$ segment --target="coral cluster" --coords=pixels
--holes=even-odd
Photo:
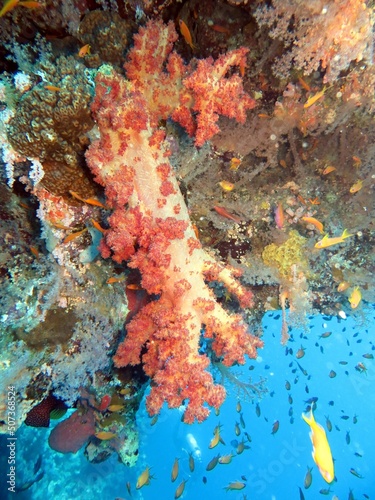
[[[316,0],[309,2],[298,0],[293,0],[287,3],[282,0],[272,0],[271,6],[262,6],[254,13],[260,27],[265,26],[272,29],[269,34],[272,38],[282,40],[287,50],[274,67],[275,73],[283,78],[287,77],[292,66],[305,74],[309,74],[320,67],[326,71],[324,78],[325,82],[332,82],[337,78],[340,72],[347,69],[352,61],[371,60],[373,51],[373,15],[370,9],[363,0],[335,0],[327,2],[323,0]]]
[[[147,304],[128,324],[126,337],[116,353],[115,364],[119,367],[142,362],[145,373],[152,378],[152,388],[147,404],[150,415],[158,413],[164,401],[174,408],[188,402],[184,418],[186,422],[201,421],[210,413],[204,402],[218,409],[225,396],[225,388],[213,384],[212,377],[206,370],[210,362],[206,355],[199,353],[202,327],[206,338],[211,339],[213,352],[228,366],[236,362],[244,363],[244,354],[254,357],[262,342],[248,333],[240,315],[230,315],[216,301],[204,280],[221,280],[238,298],[243,308],[251,304],[251,293],[243,289],[236,279],[236,272],[217,263],[203,250],[193,230],[185,203],[168,159],[169,154],[163,142],[164,133],[158,126],[159,120],[171,116],[182,124],[191,135],[195,130],[197,144],[201,144],[218,130],[216,123],[219,113],[244,121],[245,110],[254,106],[253,100],[242,91],[241,80],[238,76],[225,77],[230,68],[244,64],[245,51],[240,49],[221,57],[218,61],[199,61],[196,69],[185,67],[180,57],[172,51],[172,43],[176,36],[173,26],[154,21],[148,23],[137,36],[126,67],[129,82],[115,73],[113,69],[103,68],[96,80],[96,95],[92,108],[98,124],[101,139],[91,145],[86,155],[88,163],[97,181],[104,186],[108,205],[114,210],[109,219],[110,228],[100,246],[104,257],[112,256],[117,263],[128,259],[130,267],[140,269],[142,286],[150,294],[158,295],[158,299]],[[190,110],[198,112],[196,127]]]

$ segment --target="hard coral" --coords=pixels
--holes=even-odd
[[[100,132],[100,139],[91,145],[86,155],[88,163],[98,182],[104,186],[108,205],[114,210],[109,219],[110,227],[101,245],[102,256],[111,256],[118,262],[129,260],[129,267],[140,269],[142,285],[149,294],[158,294],[159,298],[143,307],[128,325],[126,338],[119,347],[114,359],[118,367],[143,363],[144,370],[152,379],[152,387],[147,406],[150,414],[158,414],[165,400],[173,409],[188,401],[185,422],[203,421],[209,412],[204,402],[218,409],[225,397],[225,389],[213,383],[212,375],[205,371],[209,364],[207,356],[200,353],[201,328],[205,324],[205,336],[212,340],[212,349],[224,364],[244,363],[244,356],[256,357],[256,348],[262,346],[262,341],[249,334],[240,315],[231,315],[217,303],[205,280],[221,280],[230,292],[235,294],[244,308],[250,305],[252,294],[238,283],[236,271],[219,264],[202,249],[191,224],[186,206],[168,158],[169,154],[164,145],[164,132],[156,127],[160,119],[171,116],[191,130],[192,120],[191,107],[201,114],[198,120],[197,143],[207,139],[216,131],[216,115],[221,112],[244,120],[244,110],[255,105],[250,97],[243,93],[240,77],[225,78],[230,66],[240,65],[246,52],[242,48],[224,56],[216,63],[207,60],[195,70],[185,67],[177,55],[171,52],[175,34],[173,26],[153,21],[140,31],[126,68],[131,84],[110,69],[104,68],[97,78],[96,97],[92,107]],[[167,58],[168,73],[162,70]],[[185,88],[185,77],[191,77]],[[219,96],[223,97],[223,104],[219,104]],[[142,75],[148,78],[145,86]]]
[[[42,63],[39,71],[44,73],[44,81],[23,94],[18,104],[14,118],[10,121],[7,131],[9,141],[17,151],[27,157],[32,158],[38,157],[42,162],[46,160],[53,160],[71,164],[76,163],[78,154],[82,151],[81,141],[83,136],[93,125],[89,107],[91,99],[89,82],[84,73],[84,66],[72,57],[61,56],[55,63],[56,67],[46,62]],[[49,89],[48,85],[58,89]]]

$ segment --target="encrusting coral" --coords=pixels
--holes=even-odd
[[[210,412],[204,404],[219,408],[225,397],[225,388],[213,383],[212,375],[206,370],[210,362],[208,357],[200,352],[201,330],[204,325],[204,337],[211,340],[214,353],[226,365],[245,362],[245,355],[256,357],[256,348],[263,346],[261,340],[249,334],[240,315],[231,315],[217,303],[205,280],[221,280],[230,292],[236,295],[242,307],[251,306],[252,294],[237,282],[238,272],[218,263],[202,249],[193,229],[184,200],[168,159],[169,153],[164,144],[164,132],[158,126],[159,121],[170,116],[184,126],[191,135],[195,133],[196,145],[201,145],[218,130],[216,122],[220,113],[244,122],[246,109],[254,108],[254,101],[243,91],[241,78],[237,75],[225,76],[232,67],[244,68],[246,49],[238,49],[222,56],[215,62],[211,59],[198,61],[197,67],[185,66],[182,60],[172,49],[177,36],[172,23],[165,25],[160,21],[151,21],[135,36],[135,45],[125,66],[129,81],[114,72],[113,68],[103,67],[96,78],[96,96],[92,107],[100,132],[100,139],[91,145],[86,155],[87,161],[97,181],[105,187],[106,204],[114,210],[109,219],[110,228],[101,243],[101,254],[118,262],[129,261],[129,267],[140,269],[143,289],[159,297],[143,307],[127,326],[127,333],[114,358],[117,367],[142,363],[144,371],[152,380],[152,388],[147,400],[149,415],[158,414],[165,400],[173,409],[187,402],[184,418],[185,422],[203,421]],[[196,124],[191,111],[197,112]]]

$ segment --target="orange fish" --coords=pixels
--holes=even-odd
[[[240,223],[241,221],[242,220],[238,217],[229,213],[224,207],[216,206],[214,206],[213,209],[220,215],[237,223]]]
[[[78,199],[78,200],[91,205],[100,207],[105,209],[108,208],[104,205],[98,200],[94,198],[88,198],[86,199],[82,198],[79,194],[75,192],[70,190],[69,192],[74,198]]]
[[[337,170],[336,169],[336,168],[332,166],[328,166],[323,170],[322,175],[327,175],[333,171]]]
[[[64,238],[63,242],[64,244],[74,240],[75,239],[80,236],[88,230],[89,229],[85,228],[83,230],[71,233],[67,236]]]
[[[315,218],[313,217],[302,217],[301,219],[306,222],[313,225],[322,233],[324,232],[323,228],[323,224]]]
[[[242,162],[239,158],[235,158],[235,157],[231,159],[230,166],[230,170],[237,170],[241,164]]]
[[[101,432],[96,433],[95,435],[98,439],[103,440],[109,440],[114,438],[115,436],[116,438],[116,434],[112,432],[101,431]]]
[[[30,246],[30,250],[34,256],[35,256],[38,260],[40,255],[38,250],[37,247],[33,246]]]
[[[63,88],[52,85],[45,85],[44,88],[51,91],[56,92],[58,92],[62,90],[62,89]]]
[[[0,17],[2,17],[7,13],[17,6],[19,2],[19,0],[9,0],[5,2],[1,10],[0,11]]]
[[[298,80],[302,88],[303,87],[306,91],[310,92],[311,91],[311,87],[309,86],[307,82],[300,77],[299,76]]]
[[[195,47],[192,41],[192,37],[190,32],[186,24],[183,20],[179,20],[179,25],[180,31],[184,38],[186,43],[192,48],[190,49],[195,49]]]
[[[111,277],[107,279],[106,283],[108,284],[119,283],[125,280],[125,277],[121,276],[122,277]]]
[[[32,9],[44,7],[44,5],[36,1],[27,0],[23,1],[19,1],[17,4],[26,8]]]
[[[98,222],[93,219],[91,219],[91,221],[93,225],[95,228],[96,229],[102,233],[105,233],[106,231]]]
[[[78,53],[78,56],[82,58],[86,56],[86,55],[90,55],[91,47],[89,44],[87,44],[80,48],[80,49]]]
[[[353,161],[353,165],[355,168],[359,168],[360,167],[362,163],[361,159],[357,156],[352,156]]]

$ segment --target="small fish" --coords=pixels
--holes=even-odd
[[[323,170],[322,175],[327,175],[332,172],[336,170],[337,169],[333,166],[328,166]]]
[[[346,361],[339,361],[339,364],[343,365],[347,365],[349,363]]]
[[[238,170],[239,166],[241,165],[242,161],[241,159],[235,157],[231,159],[230,164],[230,170]]]
[[[111,284],[123,282],[126,278],[123,276],[119,276],[121,277],[111,277],[106,280],[107,285],[108,284]]]
[[[352,309],[353,309],[357,308],[360,302],[361,302],[362,296],[361,292],[358,286],[354,288],[350,295],[348,299]]]
[[[305,386],[305,391],[308,395],[309,391],[309,388],[307,384]]]
[[[235,186],[233,183],[224,180],[218,183],[223,190],[229,192],[233,190]]]
[[[356,424],[358,421],[358,419],[356,415],[354,415],[353,418],[353,424]]]
[[[314,96],[309,97],[307,101],[305,102],[304,107],[305,109],[311,106],[321,98],[322,98],[326,90],[326,87],[324,87],[321,91],[317,92]]]
[[[81,47],[78,53],[78,57],[82,58],[86,56],[86,55],[90,55],[91,51],[91,47],[90,44],[85,44],[85,45]]]
[[[327,489],[325,488],[322,489],[321,490],[320,488],[319,493],[325,495],[330,495],[328,494],[332,491],[331,490],[330,488]]]
[[[30,0],[27,0],[23,1],[19,1],[17,5],[22,6],[29,9],[32,9],[44,7],[44,5],[39,2]]]
[[[215,447],[219,444],[220,440],[220,425],[219,425],[215,427],[214,432],[214,436],[211,440],[209,444],[209,448],[211,449]]]
[[[302,417],[311,428],[310,436],[313,446],[312,456],[322,476],[327,483],[331,483],[334,479],[334,466],[331,451],[326,434],[322,426],[315,421],[315,420],[312,408],[309,415],[302,414]]]
[[[213,457],[207,465],[206,468],[207,471],[209,471],[213,470],[216,466],[218,462],[218,460],[220,456],[220,454],[216,455],[218,456]]]
[[[189,453],[189,468],[190,472],[194,472],[195,468],[195,463],[194,458],[192,453]]]
[[[238,436],[242,433],[241,432],[239,424],[236,421],[235,426],[235,435]]]
[[[304,376],[307,376],[308,374],[308,372],[297,362],[296,362],[298,366],[299,370],[300,369]]]
[[[362,356],[363,357],[366,359],[374,359],[374,355],[371,353],[367,353]]]
[[[273,424],[271,433],[272,435],[276,434],[279,429],[279,422],[277,419]]]
[[[325,332],[318,337],[320,338],[329,338],[327,337],[331,336],[332,332]]]
[[[95,228],[96,229],[100,232],[104,234],[105,232],[106,234],[106,230],[96,221],[97,220],[91,219],[91,221],[93,225]]]
[[[86,232],[89,229],[85,228],[80,231],[75,232],[71,233],[64,238],[62,242],[64,244],[65,244],[72,241],[80,236]]]
[[[298,80],[302,88],[309,92],[311,91],[311,88],[307,82],[300,77],[298,77]]]
[[[46,85],[43,87],[47,90],[54,92],[60,92],[62,89],[63,88],[52,85]]]
[[[258,403],[256,403],[255,411],[258,418],[259,416],[260,418],[261,412],[260,407]]]
[[[312,482],[312,472],[311,474],[312,468],[307,467],[307,471],[304,480],[304,488],[307,489],[311,486]]]
[[[349,191],[352,195],[353,194],[361,190],[363,186],[363,180],[358,180],[350,187]]]
[[[111,412],[117,412],[121,411],[124,407],[124,405],[120,404],[113,404],[108,406],[108,410]]]
[[[245,483],[238,481],[237,481],[229,483],[224,489],[227,491],[225,492],[231,491],[235,491],[242,490],[246,485]]]
[[[310,224],[311,224],[318,229],[320,233],[324,233],[324,228],[322,223],[315,218],[313,217],[303,217],[300,219]]]
[[[40,254],[36,246],[31,246],[29,247],[32,254],[38,259],[40,258]]]
[[[333,370],[332,369],[329,373],[329,377],[331,378],[335,378],[336,376],[336,372]]]
[[[242,428],[245,429],[246,425],[244,419],[243,420],[243,415],[241,412],[240,417],[240,423]]]
[[[347,230],[348,229],[345,229],[340,237],[333,237],[331,238],[327,236],[329,235],[325,235],[322,240],[318,241],[315,245],[315,248],[319,248],[320,249],[329,247],[333,245],[342,243],[345,239],[350,237],[354,235],[353,234],[349,234]]]
[[[302,345],[298,351],[297,350],[296,357],[298,359],[302,359],[300,358],[304,357],[305,353],[305,348],[303,348]]]
[[[283,208],[283,207],[281,203],[280,202],[275,210],[275,222],[278,229],[282,229],[284,225],[285,219]]]
[[[174,495],[175,500],[178,500],[176,499],[180,498],[184,491],[187,480],[183,480],[177,488],[175,492],[175,497]]]
[[[349,416],[347,415],[342,415],[344,416],[339,417],[344,420],[348,420],[349,418]]]
[[[364,478],[364,476],[363,476],[357,472],[354,468],[350,468],[349,472],[353,475],[358,478]]]
[[[179,465],[178,458],[176,458],[172,467],[171,476],[171,481],[174,482],[177,478],[179,471]]]
[[[126,482],[126,487],[129,495],[131,496],[131,484],[128,480],[128,482]]]
[[[332,430],[332,424],[328,416],[324,417],[326,418],[326,426],[328,431],[331,432]]]
[[[207,484],[207,479],[204,475],[202,478],[203,483],[206,484]]]
[[[357,156],[352,156],[353,161],[353,165],[355,168],[359,168],[360,167],[362,163],[361,159]]]
[[[236,408],[236,410],[239,414],[242,410],[241,402],[239,401],[237,401]]]
[[[185,40],[185,41],[191,48],[193,51],[195,48],[195,47],[193,43],[191,34],[189,29],[184,21],[180,19],[179,21],[179,25],[180,31]]]
[[[103,441],[112,439],[117,436],[116,435],[116,434],[112,432],[102,431],[101,432],[95,433],[95,435],[98,439],[103,440]]]
[[[363,365],[365,364],[361,362],[359,363],[355,366],[355,370],[361,373],[366,373],[367,371],[367,369],[365,365]]]
[[[288,402],[290,405],[293,404],[293,399],[291,395],[289,393],[288,398]]]
[[[350,283],[346,281],[341,281],[343,282],[340,282],[337,288],[338,293],[339,292],[342,292],[346,290],[350,287]]]
[[[242,454],[245,449],[249,449],[250,447],[246,445],[243,439],[242,440],[238,445],[236,449],[237,455]]]
[[[2,17],[7,13],[17,6],[19,2],[19,0],[6,0],[1,10],[0,11],[0,17]]]
[[[220,215],[237,223],[240,223],[241,221],[242,220],[238,217],[229,213],[224,207],[216,206],[214,206],[213,209]]]
[[[136,487],[136,489],[139,489],[146,485],[149,485],[150,483],[150,479],[152,479],[154,477],[150,475],[150,467],[147,466],[145,470],[140,474],[137,480]]]
[[[291,389],[291,385],[289,381],[287,380],[286,379],[285,386],[286,390],[290,391],[289,390]]]
[[[299,490],[300,500],[305,500],[305,498],[303,492],[299,486]]]
[[[219,456],[218,462],[221,464],[227,464],[231,463],[233,456],[232,454],[227,454],[229,455],[224,455],[220,457]]]
[[[361,454],[357,452],[353,453],[355,454],[355,456],[362,458],[362,454]]]
[[[346,436],[345,440],[346,438],[346,443],[349,445],[351,441],[350,436],[350,432],[348,431],[346,432]]]

